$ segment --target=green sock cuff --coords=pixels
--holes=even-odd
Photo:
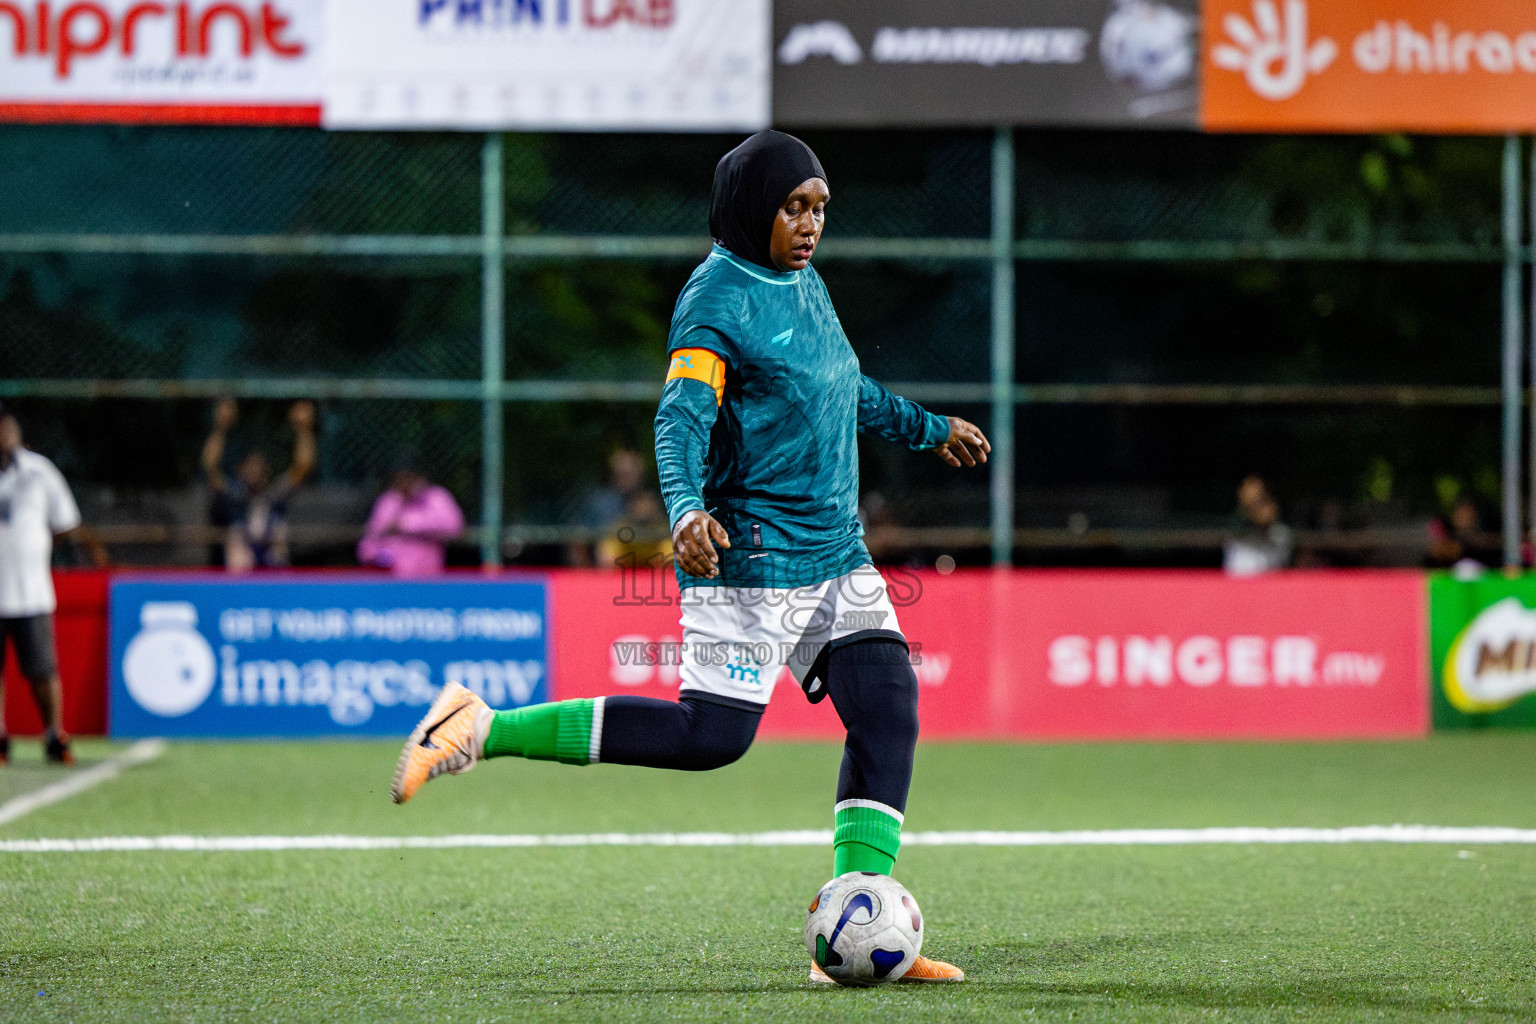
[[[874,848],[858,842],[843,842],[834,846],[834,878],[855,871],[889,875],[893,873],[895,858]]]
[[[594,699],[576,699],[496,712],[493,717],[483,751],[485,757],[516,756],[538,760],[551,760],[584,766],[590,762]]]
[[[559,714],[555,742],[554,759],[566,764],[587,765],[592,761],[592,736],[595,699],[584,698],[558,702]]]
[[[900,843],[901,818],[895,809],[849,802],[835,810],[834,847],[834,873],[840,875],[852,871],[875,871],[882,874],[890,874],[899,853]]]

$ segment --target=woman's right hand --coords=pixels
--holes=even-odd
[[[716,547],[731,548],[727,532],[720,523],[703,510],[693,510],[681,517],[673,528],[672,537],[677,564],[689,575],[702,578],[713,578],[719,576],[719,557]]]

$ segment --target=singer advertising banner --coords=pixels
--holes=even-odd
[[[962,571],[949,575],[892,568],[883,572],[900,629],[909,642],[926,739],[1300,739],[1419,736],[1429,731],[1423,575],[1390,571],[1287,574],[1236,581],[1218,573],[1159,571]],[[638,694],[675,699],[679,691],[682,645],[675,594],[664,577],[557,570],[550,574],[557,697]],[[788,673],[779,679],[758,735],[839,738],[843,728],[829,702],[811,705]]]

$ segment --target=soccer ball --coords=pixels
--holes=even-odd
[[[922,949],[922,916],[916,901],[901,883],[888,876],[872,872],[849,872],[826,883],[811,903],[804,928],[804,939],[814,960],[835,982],[847,986],[872,986],[899,979],[908,971]]]

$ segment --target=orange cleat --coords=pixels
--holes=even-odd
[[[948,983],[961,982],[966,978],[963,970],[951,964],[919,955],[911,968],[899,980],[903,982],[930,983]]]
[[[959,982],[965,979],[964,971],[946,962],[935,960],[919,955],[913,965],[899,980],[924,983],[941,982]],[[822,984],[835,984],[834,980],[829,976],[813,961],[808,979],[811,983]]]
[[[390,792],[395,803],[405,803],[426,782],[442,774],[458,774],[471,770],[480,757],[493,712],[483,700],[459,683],[452,683],[444,688],[426,715],[411,734],[400,754]]]

